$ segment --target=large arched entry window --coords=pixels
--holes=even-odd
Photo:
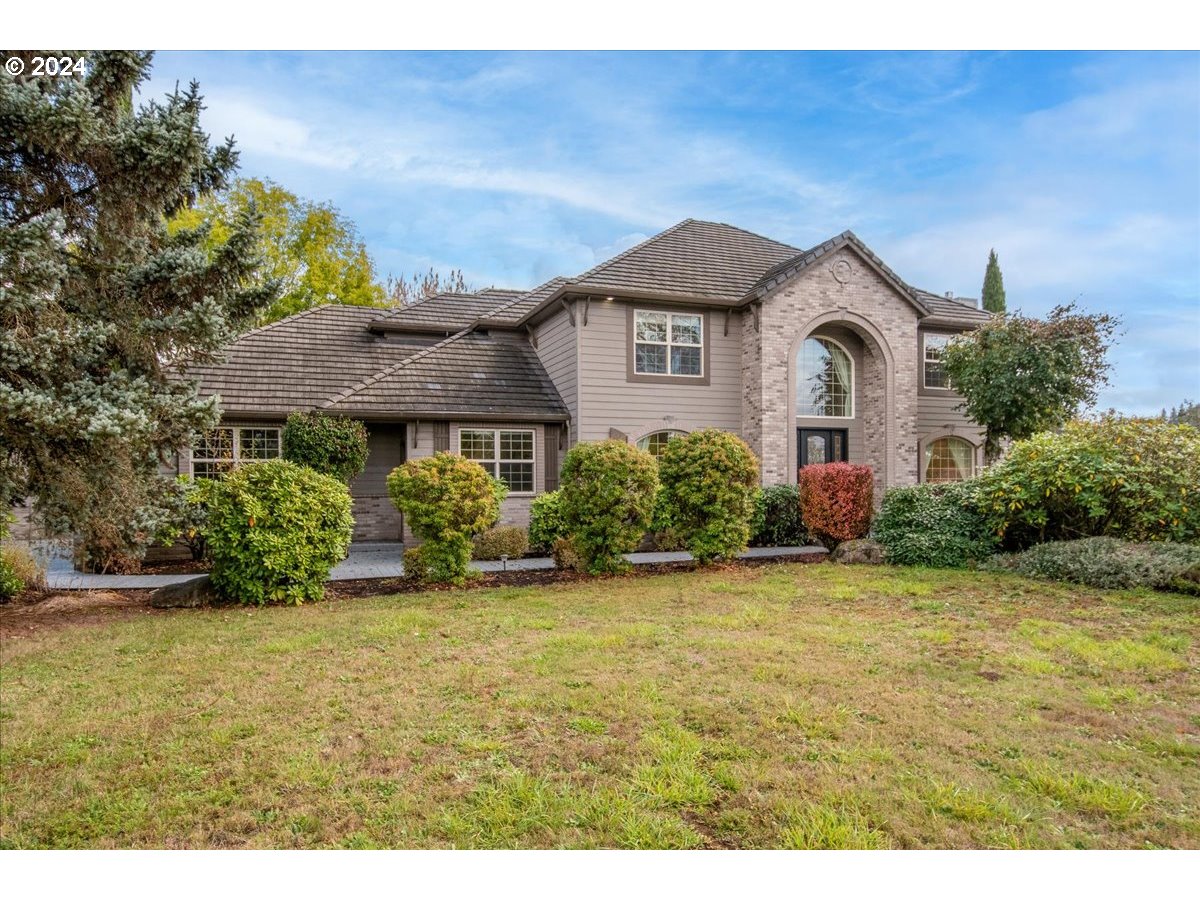
[[[854,384],[853,360],[843,346],[833,339],[822,337],[811,337],[803,341],[797,356],[797,417],[819,417],[852,418],[854,414],[853,406]]]
[[[926,445],[924,453],[924,481],[930,483],[942,483],[960,481],[972,477],[975,473],[975,448],[971,443],[960,437],[948,436],[933,441]]]
[[[678,430],[662,430],[647,435],[639,439],[635,445],[640,449],[646,451],[656,458],[660,456],[670,440],[686,435],[686,432]]]

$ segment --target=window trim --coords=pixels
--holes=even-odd
[[[982,438],[978,443],[966,434],[957,431],[943,430],[919,439],[918,444],[918,483],[924,484],[929,483],[926,478],[926,471],[927,467],[925,457],[927,451],[935,441],[947,438],[954,438],[964,441],[972,448],[972,469],[969,478],[977,476],[983,468],[980,457],[982,445]],[[932,482],[936,483],[956,483],[954,482]]]
[[[800,341],[793,364],[795,368],[795,383],[794,388],[796,395],[795,418],[810,421],[847,421],[854,420],[856,416],[856,390],[857,384],[855,360],[853,355],[839,339],[823,334],[812,333]],[[846,356],[850,363],[849,415],[840,416],[804,414],[799,411],[800,401],[799,376],[799,357],[803,352],[805,343],[811,339],[816,339],[828,341],[838,347]],[[813,427],[819,430],[818,425]]]
[[[282,459],[282,426],[276,425],[239,423],[235,424],[220,424],[207,431],[228,430],[233,433],[231,459],[226,460],[209,457],[196,458],[194,445],[188,448],[188,475],[195,479],[195,465],[197,461],[204,463],[213,463],[230,462],[231,470],[245,464],[256,462],[264,460],[257,457],[243,458],[241,452],[241,431],[245,430],[258,431],[271,431],[275,432],[280,455],[266,459]]]
[[[519,491],[510,489],[507,496],[516,497],[535,496],[538,492],[537,459],[537,429],[527,428],[467,425],[457,427],[457,454],[472,462],[495,465],[496,476],[499,480],[500,462],[511,463],[529,464],[531,468],[532,491]],[[529,460],[502,460],[500,456],[500,436],[501,432],[528,434],[531,440],[532,454]],[[491,432],[493,436],[493,457],[485,460],[472,459],[464,455],[462,451],[463,432]]]
[[[920,366],[920,385],[923,391],[951,392],[953,387],[928,385],[926,369],[928,363],[926,341],[928,337],[933,336],[946,338],[948,343],[955,335],[950,333],[935,331],[921,331],[918,354]]]
[[[651,452],[648,447],[642,447],[643,442],[649,442],[649,439],[656,435],[663,434],[672,435],[678,437],[686,436],[689,432],[685,430],[676,428],[657,428],[638,437],[633,443],[636,448],[645,452]]]
[[[709,310],[649,304],[628,303],[626,307],[627,366],[626,381],[630,383],[663,383],[705,386],[710,385],[710,356],[711,336]],[[701,319],[701,375],[680,375],[639,373],[636,369],[636,315],[639,312],[697,316]],[[668,358],[668,367],[670,350],[670,318],[668,321]]]
[[[927,335],[932,334],[952,339],[967,332],[956,330],[949,330],[941,328],[931,328],[929,329],[921,329],[918,334],[917,351],[918,385],[918,393],[923,395],[936,396],[942,396],[953,393],[953,387],[927,387],[925,381],[925,339]]]

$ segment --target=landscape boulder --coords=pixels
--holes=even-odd
[[[878,565],[884,563],[884,548],[879,542],[865,538],[840,542],[830,555],[831,561],[843,564],[857,564]]]
[[[209,574],[203,574],[179,583],[167,585],[156,589],[150,594],[149,605],[155,608],[193,608],[211,605],[216,598]]]

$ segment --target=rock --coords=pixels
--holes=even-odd
[[[876,541],[869,539],[858,539],[843,542],[839,544],[830,555],[829,560],[844,564],[857,564],[878,565],[884,563],[884,547]]]
[[[195,608],[211,604],[215,598],[209,575],[205,574],[177,583],[164,586],[153,591],[150,596],[149,605],[156,608]]]

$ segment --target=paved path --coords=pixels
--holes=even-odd
[[[72,568],[71,560],[52,550],[45,550],[42,556],[47,569],[48,588],[59,590],[126,589],[155,588],[189,581],[198,576],[194,574],[156,575],[100,575],[79,573]],[[351,546],[348,557],[336,566],[330,574],[330,581],[399,577],[404,574],[401,559],[402,545],[395,543],[358,543]],[[541,557],[498,561],[472,561],[470,567],[483,572],[542,570],[555,568],[552,558]],[[750,549],[739,557],[745,559],[824,555],[825,549],[818,547],[769,547]],[[635,565],[690,561],[692,557],[688,552],[649,552],[626,554],[626,559]]]

